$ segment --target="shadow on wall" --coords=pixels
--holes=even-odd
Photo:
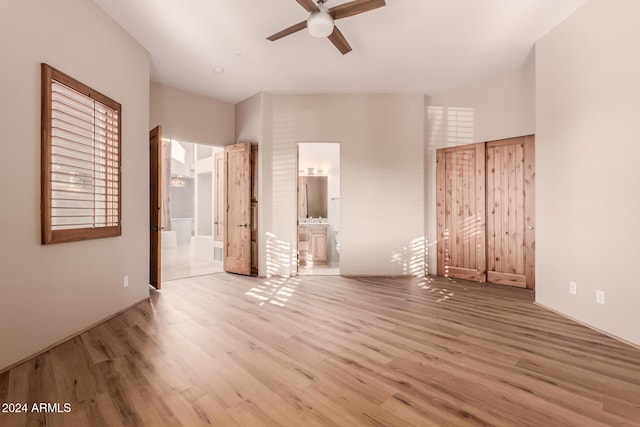
[[[439,147],[454,146],[469,144],[474,142],[475,117],[475,108],[428,106],[429,145],[434,145]]]
[[[401,267],[402,275],[417,277],[426,277],[428,274],[428,267],[427,263],[428,255],[428,239],[425,235],[411,240],[408,245],[403,247],[401,251],[394,251],[391,256],[391,263],[399,264]]]
[[[273,233],[266,233],[266,279],[245,293],[245,295],[259,301],[259,305],[269,304],[281,307],[285,307],[287,303],[295,293],[300,283],[300,279],[296,277],[290,277],[290,272],[295,271],[295,267],[297,262],[296,250],[291,243],[277,239]]]
[[[277,239],[273,233],[266,233],[266,277],[269,278],[276,276],[290,276],[291,272],[296,270],[297,258],[296,249],[292,243],[290,242]]]

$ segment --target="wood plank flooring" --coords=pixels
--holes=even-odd
[[[184,278],[223,272],[223,266],[221,261],[201,261],[192,256],[189,245],[182,245],[175,247],[162,248],[161,276],[163,282]]]
[[[0,414],[0,426],[482,426],[640,426],[640,351],[534,305],[532,291],[446,279],[415,279],[315,277],[259,279],[225,274],[217,274],[167,282],[161,292],[153,291],[151,299],[32,360],[0,375],[0,403],[70,403],[70,413]]]

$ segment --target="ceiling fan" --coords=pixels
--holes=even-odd
[[[307,27],[310,34],[315,37],[327,37],[343,55],[353,50],[342,33],[334,24],[334,20],[345,18],[369,11],[386,5],[385,0],[356,0],[333,7],[328,9],[324,6],[325,0],[296,0],[301,6],[307,10],[310,14],[309,18],[306,20],[291,26],[266,38],[269,40],[274,41],[299,31]]]

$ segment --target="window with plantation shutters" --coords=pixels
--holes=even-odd
[[[46,64],[42,64],[42,149],[41,153],[42,171],[42,243],[46,244],[116,236],[121,235],[121,108],[120,104]]]

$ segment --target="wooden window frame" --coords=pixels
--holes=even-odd
[[[42,244],[49,244],[103,238],[121,236],[122,196],[122,123],[121,104],[67,75],[42,62],[41,67],[41,208],[41,238]],[[53,100],[52,87],[54,82],[61,84],[117,112],[117,136],[115,144],[117,148],[117,172],[111,175],[117,176],[116,181],[110,180],[105,176],[105,189],[108,182],[113,185],[111,189],[117,193],[111,196],[116,205],[117,214],[110,216],[115,219],[116,225],[95,225],[91,228],[52,229],[52,211],[53,207],[52,196],[52,159],[53,147],[52,122],[53,116],[52,112]],[[105,193],[105,212],[109,210],[107,197]],[[95,208],[92,217],[95,223],[96,214]]]

